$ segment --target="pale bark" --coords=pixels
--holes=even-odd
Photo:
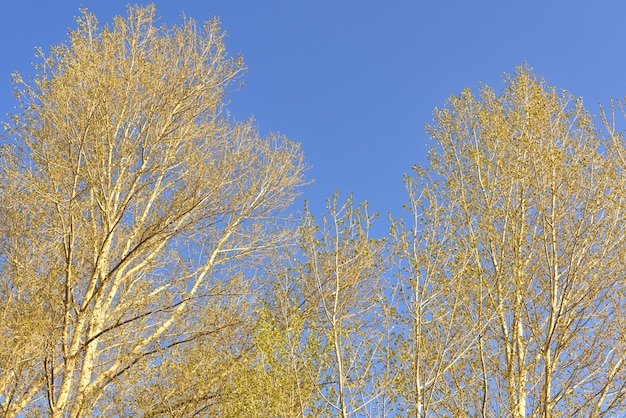
[[[227,58],[219,25],[215,19],[200,28],[189,18],[179,27],[155,27],[155,7],[128,7],[128,18],[116,18],[111,26],[99,28],[95,16],[84,11],[67,44],[52,48],[32,83],[15,76],[21,106],[8,131],[17,146],[2,149],[2,196],[13,222],[3,226],[7,255],[4,272],[19,290],[46,288],[40,297],[55,322],[36,331],[50,341],[47,352],[23,361],[23,367],[33,376],[32,385],[20,391],[7,414],[29,413],[76,417],[103,412],[104,396],[129,401],[139,390],[124,375],[143,376],[148,391],[153,359],[163,360],[163,353],[230,326],[240,330],[232,333],[231,349],[247,349],[248,329],[254,321],[238,277],[248,268],[293,239],[292,227],[280,217],[303,183],[303,158],[296,145],[276,134],[262,139],[251,121],[235,122],[221,113],[225,95],[244,69],[240,58]],[[202,317],[217,315],[219,303],[210,303],[212,298],[225,298],[228,293],[240,308],[241,321],[204,322]],[[2,371],[0,383],[3,396],[19,376]],[[27,235],[31,246],[13,245]],[[47,407],[36,399],[47,399]]]
[[[424,234],[419,248],[426,256],[416,257],[415,271],[425,272],[437,253],[428,251],[428,245],[442,245],[442,275],[451,286],[459,276],[458,294],[473,295],[459,305],[466,321],[463,330],[474,337],[465,339],[470,348],[458,359],[458,375],[445,376],[445,381],[456,389],[442,393],[434,413],[454,415],[461,404],[481,416],[541,417],[578,414],[607,414],[623,412],[624,392],[623,384],[623,330],[624,282],[618,279],[626,271],[621,260],[626,247],[624,226],[618,223],[626,197],[622,174],[625,161],[621,134],[611,131],[608,137],[601,136],[580,102],[548,86],[522,65],[513,76],[507,77],[507,86],[500,95],[484,86],[476,98],[468,89],[450,99],[443,109],[437,109],[429,132],[437,144],[431,151],[431,167],[416,176],[425,184],[421,224],[438,231],[430,237]],[[443,297],[433,292],[421,301],[440,300],[450,313],[456,308],[450,290]],[[413,370],[412,397],[419,396],[429,385]],[[417,342],[411,345],[414,364],[421,364],[428,356]],[[430,326],[447,327],[441,316]],[[417,310],[411,319],[418,324],[423,315]],[[417,274],[416,289],[428,280]],[[423,404],[415,402],[417,414],[422,413]],[[413,336],[427,335],[411,328]],[[436,218],[428,211],[440,209]],[[479,395],[464,397],[470,391]]]

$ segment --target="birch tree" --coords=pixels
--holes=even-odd
[[[427,129],[437,144],[431,149],[429,175],[441,192],[430,204],[438,208],[445,204],[440,232],[432,237],[443,246],[444,258],[463,278],[468,298],[461,301],[461,309],[479,325],[468,329],[474,336],[465,338],[468,352],[461,357],[461,374],[446,383],[453,388],[456,381],[475,382],[468,388],[479,398],[464,405],[468,415],[525,417],[584,416],[617,416],[626,412],[624,292],[626,228],[622,220],[626,194],[623,157],[624,143],[620,135],[601,135],[580,100],[545,84],[527,66],[520,66],[514,75],[505,77],[506,86],[500,95],[483,85],[477,98],[469,89],[449,99],[444,108],[435,110],[434,124]],[[434,296],[450,311],[456,308],[455,301],[442,294]],[[456,410],[452,397],[437,407],[439,414]],[[437,327],[440,319],[434,316],[428,327]],[[453,395],[461,394],[465,387],[455,387]]]
[[[112,399],[133,408],[136,392],[148,381],[168,375],[177,350],[188,345],[214,342],[213,365],[224,359],[210,379],[227,377],[233,363],[245,356],[254,267],[264,257],[287,242],[291,235],[281,215],[303,182],[303,158],[297,146],[279,135],[261,136],[251,121],[232,122],[223,111],[225,95],[234,89],[244,68],[241,58],[227,56],[218,20],[199,25],[187,18],[180,26],[155,26],[155,7],[129,7],[127,18],[117,17],[111,25],[99,26],[96,17],[84,10],[67,42],[41,54],[34,78],[26,80],[15,74],[16,96],[21,106],[8,125],[1,156],[2,264],[0,287],[0,407],[3,415],[71,416],[106,415]],[[152,400],[154,410],[169,399]],[[211,392],[197,395],[211,398]]]

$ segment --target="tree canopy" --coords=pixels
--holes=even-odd
[[[245,355],[249,347],[244,335],[253,291],[243,272],[253,273],[260,261],[281,246],[291,233],[281,214],[303,183],[303,160],[297,145],[280,136],[261,137],[252,123],[231,121],[222,112],[224,98],[243,69],[241,58],[226,55],[219,23],[213,20],[200,27],[189,18],[179,27],[155,26],[155,8],[130,7],[127,18],[116,18],[112,26],[99,27],[94,15],[84,11],[67,44],[57,46],[41,60],[36,77],[30,82],[16,75],[16,94],[22,107],[10,123],[2,157],[3,340],[1,359],[0,400],[7,416],[22,410],[46,412],[53,416],[80,416],[106,413],[105,404],[128,402],[133,408],[135,382],[154,378],[165,355],[178,346],[210,339],[228,340],[228,345],[214,348],[226,363]]]
[[[154,6],[134,7],[104,27],[85,9],[66,43],[41,53],[34,78],[25,80],[17,73],[14,79],[18,110],[5,125],[0,163],[0,416],[280,417],[328,416],[607,417],[626,412],[626,263],[626,227],[622,221],[626,198],[626,152],[623,135],[615,126],[624,113],[617,100],[596,118],[584,108],[582,100],[548,85],[525,64],[504,77],[505,86],[500,93],[487,86],[464,90],[436,109],[427,133],[432,138],[428,167],[417,167],[405,179],[407,202],[403,216],[390,220],[390,234],[373,238],[370,227],[377,217],[365,205],[333,196],[319,219],[306,208],[298,221],[292,203],[305,184],[306,164],[297,144],[277,134],[262,136],[252,120],[235,121],[224,108],[244,69],[243,58],[227,55],[218,19],[200,25],[188,18],[179,26],[156,25]]]

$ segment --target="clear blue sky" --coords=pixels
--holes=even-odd
[[[167,24],[179,24],[181,12],[200,21],[219,16],[227,33],[226,45],[232,54],[242,53],[249,68],[242,91],[232,96],[230,110],[236,118],[255,117],[262,132],[278,131],[301,144],[311,169],[307,176],[316,182],[303,192],[316,213],[324,206],[324,199],[337,190],[344,196],[353,191],[357,201],[368,200],[373,211],[398,215],[406,199],[401,178],[416,163],[424,164],[428,140],[423,130],[435,106],[442,106],[446,98],[466,87],[477,88],[480,81],[500,89],[502,72],[512,72],[525,61],[551,84],[582,97],[589,110],[596,113],[598,103],[626,96],[626,4],[623,0],[467,1],[392,1],[321,0],[311,1],[194,0],[156,1],[157,13]],[[0,111],[3,115],[12,110],[10,75],[13,70],[31,74],[35,46],[47,47],[65,40],[81,4],[96,14],[101,22],[110,21],[114,15],[125,15],[125,0],[0,1]]]

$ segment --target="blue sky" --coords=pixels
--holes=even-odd
[[[406,198],[401,178],[416,163],[424,164],[429,139],[423,131],[435,106],[441,107],[448,96],[459,93],[463,87],[477,88],[480,81],[500,89],[503,72],[512,73],[517,65],[526,62],[549,83],[581,97],[592,114],[611,97],[621,98],[626,95],[626,24],[626,3],[622,0],[574,1],[392,1],[339,1],[165,0],[155,2],[162,23],[178,24],[182,12],[200,21],[219,15],[227,35],[226,44],[231,54],[242,53],[249,68],[243,90],[231,96],[230,112],[239,119],[254,115],[262,132],[279,132],[302,144],[308,164],[312,166],[307,176],[316,182],[304,190],[304,196],[318,214],[327,198],[337,189],[343,197],[354,191],[356,201],[368,200],[372,211],[400,215]],[[64,41],[82,4],[97,15],[101,22],[110,21],[114,15],[125,15],[125,1],[109,0],[1,1],[0,23],[0,112],[4,115],[12,110],[10,75],[13,70],[31,74],[35,46],[45,47]]]

